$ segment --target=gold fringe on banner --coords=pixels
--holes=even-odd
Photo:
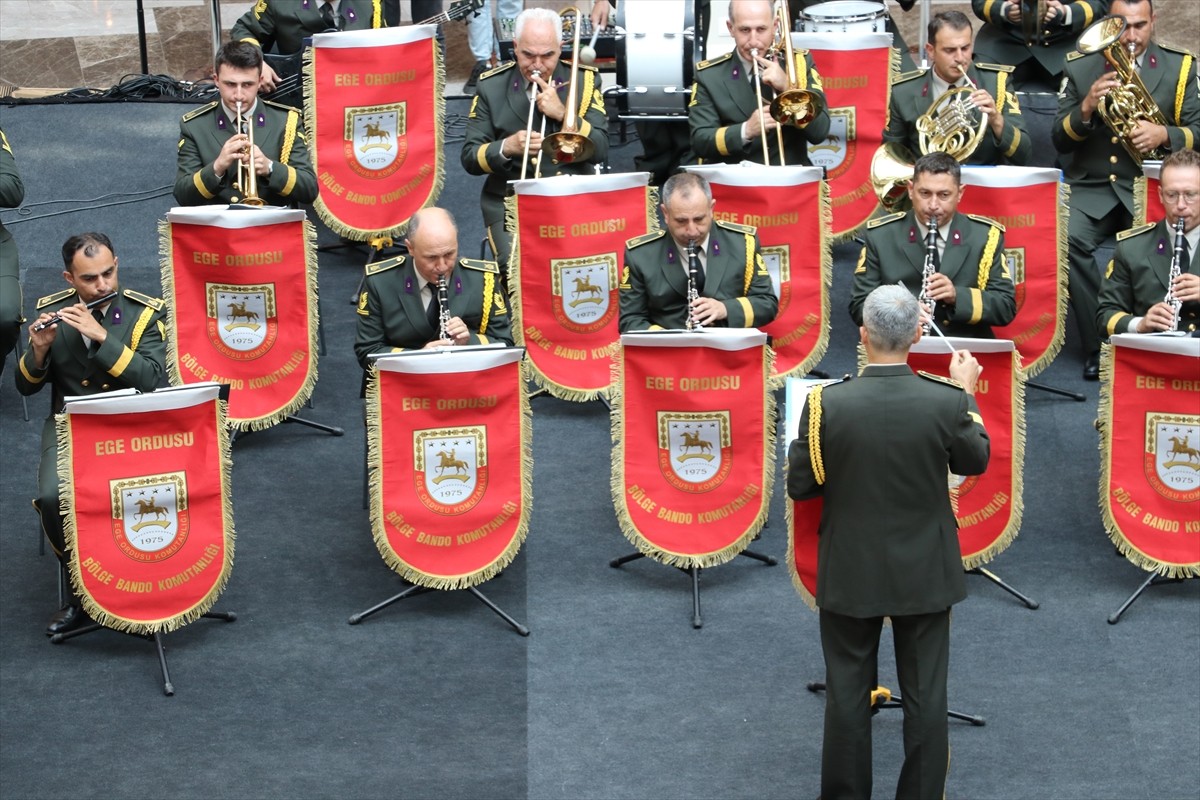
[[[174,616],[148,622],[128,619],[110,613],[97,604],[85,588],[77,545],[77,526],[74,502],[73,449],[68,414],[55,414],[56,437],[58,449],[57,466],[60,489],[60,508],[63,513],[65,543],[71,555],[68,567],[72,589],[84,610],[93,621],[107,628],[140,636],[151,636],[157,633],[167,633],[181,628],[200,618],[209,611],[225,588],[232,570],[236,539],[231,494],[231,439],[226,418],[227,402],[218,400],[215,405],[219,460],[220,494],[222,504],[223,540],[225,551],[220,574],[212,587],[198,603],[188,610]]]
[[[1134,209],[1131,227],[1135,227],[1146,224],[1148,212],[1148,179],[1143,175],[1134,178],[1133,189],[1133,195]]]
[[[1115,349],[1110,343],[1101,343],[1100,392],[1097,425],[1099,431],[1100,469],[1098,489],[1098,504],[1108,537],[1123,556],[1140,569],[1169,578],[1200,578],[1200,565],[1166,563],[1147,555],[1133,545],[1121,530],[1112,511],[1109,489],[1112,477],[1111,464],[1112,460],[1113,400],[1112,394]]]
[[[809,355],[793,368],[778,375],[772,373],[768,377],[769,387],[774,390],[784,387],[788,378],[806,374],[821,361],[827,350],[830,338],[831,324],[832,254],[832,210],[830,188],[827,180],[823,177],[819,182],[819,246],[821,255],[820,264],[821,328],[817,341]]]
[[[416,569],[400,558],[389,543],[384,526],[383,497],[381,409],[378,369],[371,364],[366,391],[366,417],[368,456],[368,477],[370,488],[370,515],[373,541],[386,564],[406,581],[426,588],[443,591],[461,590],[480,585],[493,578],[510,565],[527,537],[533,501],[532,411],[522,372],[518,369],[518,395],[520,407],[520,473],[523,498],[516,528],[512,539],[496,559],[481,569],[468,573],[453,576],[433,575]]]
[[[1018,369],[1022,378],[1026,380],[1032,379],[1052,363],[1061,350],[1065,340],[1065,320],[1069,301],[1068,282],[1069,267],[1068,252],[1068,233],[1070,190],[1069,185],[1059,182],[1059,202],[1056,214],[1056,286],[1057,300],[1054,315],[1054,330],[1048,347],[1041,356],[1028,365],[1019,364]]]
[[[445,68],[441,50],[435,39],[431,39],[433,52],[434,94],[435,176],[429,195],[422,204],[421,209],[435,205],[444,187],[445,171],[444,125],[445,119]],[[370,241],[373,237],[390,236],[401,236],[406,232],[411,216],[386,229],[363,229],[354,227],[332,214],[319,194],[312,205],[322,222],[338,236],[357,241]],[[304,119],[306,132],[311,142],[310,153],[315,174],[320,175],[316,142],[316,90],[314,56],[314,48],[308,46],[303,53],[304,88],[306,100],[304,104]]]
[[[794,541],[795,510],[794,512],[795,501],[788,498],[785,502],[785,517],[788,534],[787,541],[786,563],[793,586],[804,602],[811,610],[818,611],[815,596],[809,592],[800,579],[796,565],[796,560]]]
[[[776,406],[773,392],[764,385],[764,403],[763,440],[764,452],[759,511],[745,531],[731,544],[719,550],[697,556],[675,553],[661,549],[643,537],[636,527],[625,506],[625,472],[624,399],[624,351],[618,344],[613,363],[610,400],[610,433],[613,443],[613,454],[610,481],[610,489],[619,526],[625,536],[641,554],[666,565],[687,569],[713,567],[730,561],[743,551],[766,524],[773,488],[776,460]],[[763,346],[763,367],[765,376],[769,376],[773,367],[774,354],[770,348]]]

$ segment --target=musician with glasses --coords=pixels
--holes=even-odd
[[[936,14],[929,22],[926,55],[931,65],[930,69],[912,71],[895,77],[892,82],[888,122],[883,134],[883,142],[902,145],[915,155],[922,154],[918,124],[939,98],[951,89],[964,87],[972,90],[958,95],[986,118],[986,127],[978,146],[964,159],[955,154],[962,163],[994,165],[1001,164],[1025,166],[1032,156],[1033,143],[1025,128],[1018,101],[1008,82],[1011,67],[972,62],[972,30],[970,20],[959,11],[944,11]],[[967,117],[972,121],[979,119],[971,113]],[[934,121],[946,126],[946,119]]]
[[[735,43],[734,51],[698,64],[688,109],[692,151],[704,163],[737,163],[746,160],[763,163],[762,138],[766,138],[769,164],[780,164],[778,122],[770,115],[770,102],[777,94],[790,88],[811,92],[821,109],[803,129],[787,123],[782,128],[784,159],[788,166],[810,165],[807,146],[821,142],[829,135],[830,119],[820,77],[808,50],[794,50],[797,85],[789,88],[785,66],[765,58],[777,39],[778,26],[772,4],[764,0],[731,0],[727,25]],[[755,71],[760,69],[759,88],[755,86]]]
[[[957,212],[963,192],[960,164],[944,153],[932,153],[917,160],[908,190],[913,207],[906,212],[899,212],[869,221],[855,272],[849,311],[856,325],[862,325],[864,301],[876,287],[899,282],[925,301],[935,323],[948,336],[992,338],[991,326],[1010,324],[1016,313],[1015,289],[1004,256],[1003,227],[989,218]],[[930,218],[937,218],[936,239],[930,248]]]
[[[1100,333],[1097,323],[1101,271],[1093,254],[1109,237],[1131,226],[1134,212],[1134,179],[1142,174],[1140,163],[1130,153],[1127,147],[1142,155],[1196,149],[1200,143],[1200,97],[1197,92],[1196,56],[1154,41],[1156,17],[1151,0],[1113,0],[1109,11],[1125,19],[1125,28],[1116,47],[1133,49],[1133,67],[1167,125],[1158,124],[1143,119],[1132,123],[1128,138],[1111,130],[1098,111],[1098,103],[1123,81],[1116,71],[1110,68],[1103,52],[1073,53],[1067,57],[1056,119],[1051,130],[1054,146],[1065,158],[1064,177],[1071,188],[1068,242],[1070,303],[1086,357],[1083,376],[1089,380],[1098,380]]]
[[[753,227],[718,220],[714,226],[712,189],[702,176],[685,172],[671,176],[663,185],[661,209],[668,231],[658,231],[628,240],[619,290],[619,329],[622,333],[650,329],[682,329],[688,327],[689,309],[694,321],[704,327],[760,327],[774,320],[779,306]],[[689,256],[689,243],[696,260],[693,265]]]
[[[607,116],[600,90],[600,79],[595,68],[583,65],[577,66],[577,133],[589,139],[595,149],[589,158],[554,165],[551,152],[542,150],[544,139],[561,130],[566,113],[565,104],[570,90],[571,64],[561,61],[562,29],[560,15],[546,8],[529,8],[516,17],[513,42],[515,59],[480,75],[469,113],[460,159],[467,174],[486,176],[481,195],[482,216],[491,247],[502,267],[507,267],[512,245],[511,235],[505,230],[505,201],[509,181],[534,177],[538,169],[542,178],[562,174],[590,174],[608,158]],[[531,90],[536,89],[537,100],[531,105]]]
[[[315,34],[333,30],[362,30],[384,27],[384,12],[380,0],[257,0],[252,8],[236,21],[229,32],[231,41],[243,41],[255,46],[262,53],[275,53],[291,57],[292,75],[300,75],[300,59],[305,39]],[[263,92],[274,91],[282,77],[270,64],[264,64],[262,85],[259,90]]]
[[[248,185],[248,169],[256,174],[258,196],[269,205],[292,206],[310,203],[317,197],[318,185],[308,150],[306,133],[298,110],[258,98],[257,93],[262,71],[262,54],[257,48],[244,42],[233,41],[225,44],[215,55],[215,70],[219,99],[184,115],[181,119],[174,198],[181,205],[228,204],[245,198],[247,187],[236,187],[240,164]],[[238,108],[240,102],[246,132],[239,131]],[[251,153],[249,129],[252,125],[254,146]]]
[[[1048,92],[1059,85],[1065,57],[1074,50],[1076,40],[1083,29],[1106,14],[1109,0],[1023,0],[971,0],[972,12],[983,22],[975,41],[976,54],[983,60],[1012,66],[1012,89],[1034,88],[1040,84]],[[1040,20],[1036,20],[1039,7],[1044,10]]]
[[[69,564],[59,506],[59,487],[54,414],[63,412],[64,396],[88,395],[128,388],[150,393],[161,384],[164,373],[165,337],[165,302],[129,289],[121,290],[118,278],[118,261],[109,236],[92,232],[70,237],[62,246],[63,277],[71,287],[37,300],[37,319],[29,326],[29,345],[16,370],[16,388],[21,395],[31,395],[49,386],[52,393],[51,408],[42,430],[37,506],[45,535],[63,564]],[[52,617],[47,629],[48,636],[76,629],[89,620],[74,597]]]
[[[359,364],[366,370],[372,354],[441,347],[498,343],[513,345],[509,317],[495,262],[458,257],[458,229],[450,212],[437,207],[419,210],[410,220],[405,241],[409,254],[369,264],[364,287],[359,297],[357,335],[354,347]],[[439,280],[444,278],[444,289],[439,289]]]
[[[1156,224],[1148,224],[1117,234],[1118,243],[1100,290],[1098,324],[1107,337],[1119,333],[1151,333],[1174,330],[1194,332],[1200,329],[1200,261],[1195,257],[1200,241],[1200,152],[1182,149],[1163,160],[1160,172],[1159,196],[1165,209],[1165,218]],[[1179,302],[1178,314],[1167,297]]]

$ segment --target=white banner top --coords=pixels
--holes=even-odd
[[[966,186],[982,186],[996,188],[1017,188],[1061,181],[1061,173],[1058,169],[1041,167],[1025,167],[1002,165],[1000,166],[963,166],[961,170],[962,184]]]
[[[313,47],[346,48],[375,47],[409,43],[432,38],[436,35],[436,25],[411,25],[406,26],[350,31],[343,31],[314,34],[312,38]]]
[[[1113,346],[1176,355],[1189,356],[1200,359],[1200,338],[1184,335],[1168,333],[1164,334],[1126,334],[1113,335],[1110,340]]]
[[[1015,348],[1013,341],[1004,339],[981,339],[958,337],[943,337],[935,334],[923,336],[921,340],[911,348],[910,352],[933,355],[940,354],[951,355],[951,350],[967,350],[975,353],[1012,352]]]
[[[162,388],[150,393],[141,394],[131,389],[127,389],[94,395],[65,397],[64,413],[108,415],[165,411],[186,408],[210,401],[220,396],[221,384],[212,382],[203,382],[181,387]]]
[[[473,346],[450,347],[384,355],[372,360],[379,370],[409,374],[452,374],[478,372],[520,361],[525,356],[525,348],[496,346]]]
[[[796,186],[819,181],[823,175],[823,169],[819,167],[805,166],[769,166],[749,161],[744,161],[735,165],[721,164],[684,167],[686,171],[695,173],[704,177],[710,182],[746,187],[769,186]]]
[[[509,181],[517,195],[557,197],[589,193],[616,191],[648,186],[650,173],[646,172],[630,172],[599,175],[573,175],[569,174],[543,178]]]
[[[302,221],[306,218],[304,209],[290,209],[282,207],[265,207],[249,209],[229,208],[222,206],[200,206],[196,207],[174,207],[166,215],[167,222],[188,224],[207,225],[229,229],[245,229],[260,226]]]
[[[699,346],[728,351],[735,351],[763,345],[767,338],[766,334],[756,329],[705,328],[698,330],[671,330],[639,331],[622,334],[620,340],[623,347],[637,346],[678,348]]]

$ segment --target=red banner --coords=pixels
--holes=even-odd
[[[736,166],[689,167],[710,181],[715,202],[715,218],[756,227],[765,261],[780,305],[775,320],[760,329],[769,335],[775,355],[771,386],[778,387],[788,375],[807,372],[822,359],[828,344],[830,324],[831,249],[829,188],[816,167],[770,167],[747,162]]]
[[[1161,161],[1145,161],[1143,165],[1143,176],[1134,179],[1134,204],[1133,227],[1148,223],[1155,223],[1165,218],[1165,212],[1159,192],[1160,188],[1160,181]]]
[[[315,234],[303,211],[282,209],[227,210],[214,207],[174,208],[160,226],[164,292],[168,307],[168,373],[173,386],[212,381],[230,385],[229,423],[240,430],[268,428],[300,408],[310,398],[317,376],[317,290]]]
[[[435,202],[441,191],[444,175],[443,147],[444,75],[441,53],[435,40],[436,26],[424,25],[316,34],[305,58],[306,103],[305,124],[312,138],[313,164],[321,189],[314,206],[321,220],[338,235],[361,240],[402,233],[413,213]]]
[[[1014,284],[1017,312],[1011,324],[992,327],[995,337],[1013,340],[1021,355],[1020,374],[1027,379],[1037,375],[1053,361],[1064,343],[1067,300],[1067,187],[1061,183],[1058,169],[1001,166],[997,167],[962,167],[962,183],[966,187],[958,211],[990,217],[1005,226],[1004,259]]]
[[[800,33],[792,35],[794,46],[810,49],[821,77],[832,122],[826,141],[808,146],[810,161],[815,166],[825,168],[830,189],[832,235],[839,240],[849,239],[875,212],[879,205],[870,180],[870,166],[873,155],[882,142],[882,132],[886,126],[893,66],[898,67],[899,55],[891,48],[891,33]]]
[[[613,356],[618,336],[619,307],[617,282],[624,266],[625,241],[648,232],[656,216],[646,172],[595,176],[566,176],[514,182],[514,197],[508,200],[508,227],[514,234],[511,278],[514,341],[527,348],[532,378],[554,396],[571,401],[589,401],[607,393],[611,385]]]
[[[641,553],[669,565],[684,567],[711,567],[736,557],[762,528],[770,499],[774,469],[774,400],[766,388],[770,356],[762,332],[712,329],[701,332],[642,332],[622,335],[612,410],[614,444],[612,466],[613,501],[621,529]]]
[[[409,582],[435,589],[460,589],[480,584],[500,572],[515,557],[527,532],[532,496],[530,409],[520,366],[523,350],[487,347],[393,355],[376,360],[367,389],[367,417],[372,526],[375,543],[388,565]]]
[[[116,392],[70,402],[56,420],[65,532],[72,584],[89,616],[106,627],[144,635],[175,630],[207,613],[224,587],[232,567],[234,535],[229,483],[230,443],[216,384],[145,394]]]
[[[1103,349],[1099,420],[1101,436],[1100,504],[1106,530],[1120,551],[1139,568],[1171,577],[1200,577],[1200,339],[1123,334],[1114,336]]]

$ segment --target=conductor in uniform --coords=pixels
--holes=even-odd
[[[268,205],[293,206],[312,202],[317,196],[318,186],[307,146],[307,138],[298,109],[257,98],[263,65],[262,53],[252,44],[234,41],[223,45],[215,57],[215,74],[220,98],[185,115],[181,119],[174,198],[182,206],[235,203],[245,198],[245,187],[236,186],[239,163],[257,175],[258,194]],[[248,132],[238,130],[237,106],[240,101],[245,121],[254,129],[254,148],[251,154]]]
[[[906,362],[909,348],[921,338],[918,302],[901,286],[881,286],[866,297],[860,338],[869,360],[859,377],[810,393],[800,419],[799,436],[789,447],[787,483],[789,496],[796,500],[824,498],[819,528],[816,595],[827,686],[820,793],[824,800],[860,799],[872,797],[871,718],[870,693],[876,686],[878,648],[884,617],[891,617],[898,679],[903,700],[905,756],[895,797],[943,798],[949,761],[947,684],[950,608],[967,596],[956,521],[947,486],[947,474],[976,475],[986,471],[990,442],[973,395],[981,368],[967,350],[954,353],[949,368],[952,381],[912,371]]]
[[[806,146],[823,141],[829,134],[830,120],[820,77],[807,50],[794,50],[797,85],[789,87],[785,67],[765,57],[776,39],[777,27],[771,4],[765,0],[731,0],[727,26],[735,42],[735,49],[725,55],[698,63],[688,111],[692,150],[703,163],[737,163],[747,160],[763,163],[761,137],[766,136],[770,164],[780,164],[777,128],[781,125],[770,115],[770,103],[777,93],[789,88],[812,92],[817,110],[815,116],[802,128],[786,123],[782,130],[784,157],[787,165],[811,165]],[[757,94],[754,78],[755,69],[761,70],[760,83],[765,96]]]
[[[714,220],[712,190],[703,176],[685,172],[671,176],[663,185],[661,209],[668,228],[628,240],[619,290],[619,329],[622,333],[650,329],[685,329],[689,315],[688,290],[690,266],[687,245],[694,244],[697,299],[689,307],[695,321],[706,327],[760,327],[774,320],[779,305],[762,257],[755,227]]]
[[[1173,330],[1192,332],[1200,329],[1200,264],[1195,255],[1200,244],[1200,153],[1194,150],[1179,150],[1164,159],[1160,172],[1159,195],[1165,210],[1165,220],[1118,233],[1116,250],[1101,286],[1098,323],[1105,336],[1121,333],[1151,333]],[[1176,240],[1176,222],[1183,219],[1184,235],[1177,278],[1170,278]],[[1178,319],[1166,299],[1168,289],[1181,304]]]
[[[442,208],[426,208],[411,217],[406,242],[409,254],[369,264],[363,290],[359,297],[357,335],[354,347],[359,364],[366,370],[371,354],[441,347],[498,343],[512,345],[510,322],[495,262],[458,257],[457,229],[451,215]],[[442,275],[446,277],[446,338],[439,337],[441,311],[437,281]]]
[[[566,114],[565,102],[570,88],[571,67],[560,59],[562,44],[561,20],[557,13],[543,7],[523,10],[515,22],[513,46],[516,60],[481,74],[468,117],[461,155],[462,166],[470,175],[487,175],[481,195],[482,217],[492,249],[501,265],[507,267],[512,241],[505,228],[505,201],[509,181],[535,177],[535,161],[542,177],[564,174],[593,174],[595,165],[603,164],[608,154],[607,116],[600,91],[600,80],[594,67],[579,65],[576,114],[578,133],[592,141],[594,151],[589,158],[560,164],[553,163],[552,153],[543,151],[542,119],[546,119],[545,136],[560,131]],[[536,112],[530,118],[530,95],[532,86],[537,86]],[[526,148],[530,159],[525,166]]]
[[[914,177],[907,190],[913,205],[910,211],[894,213],[868,222],[865,239],[855,271],[849,310],[856,325],[863,325],[863,303],[877,286],[901,282],[916,296],[920,296],[923,282],[934,321],[945,335],[992,339],[991,326],[1010,324],[1016,313],[1015,289],[1004,257],[1003,226],[985,217],[958,213],[957,208],[963,193],[960,165],[947,154],[936,152],[919,158],[914,167]],[[929,249],[930,219],[938,220],[932,278],[924,282],[924,268]]]
[[[43,424],[38,482],[38,508],[44,532],[63,565],[69,562],[59,510],[59,488],[54,414],[62,412],[65,395],[88,395],[129,388],[148,393],[160,385],[164,373],[165,333],[163,301],[129,289],[121,290],[118,278],[118,262],[110,239],[102,233],[86,233],[70,237],[63,245],[64,278],[71,287],[36,301],[38,317],[29,327],[29,346],[16,369],[16,386],[21,395],[31,395],[49,386],[52,392],[51,413]],[[76,598],[52,617],[47,629],[48,635],[70,631],[88,621]],[[113,298],[88,310],[86,306],[111,294]]]

